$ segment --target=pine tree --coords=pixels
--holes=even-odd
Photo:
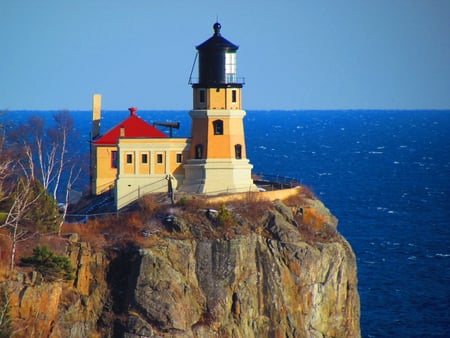
[[[46,233],[57,232],[60,221],[60,217],[57,203],[38,180],[33,180],[32,191],[33,196],[37,197],[33,207],[28,210],[25,216],[24,223],[24,227],[31,232]]]
[[[37,246],[33,251],[33,255],[28,257],[22,257],[21,260],[22,265],[26,266],[30,266],[43,275],[43,277],[51,281],[59,279],[66,280],[70,280],[74,279],[74,269],[70,261],[67,257],[63,256],[59,256],[54,253],[48,246]]]

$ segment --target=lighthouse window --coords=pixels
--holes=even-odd
[[[195,147],[195,159],[201,159],[203,156],[203,145],[201,144],[197,144]]]
[[[157,154],[157,164],[162,164],[163,162],[163,154]]]
[[[236,144],[235,147],[235,158],[238,159],[242,159],[242,148],[241,144]]]
[[[237,92],[236,90],[232,90],[232,101],[233,103],[237,102]]]
[[[214,134],[215,135],[223,135],[223,121],[221,120],[216,120],[213,122]]]
[[[201,103],[205,103],[206,99],[205,101],[205,90],[201,89],[203,90],[199,90],[199,102]]]
[[[234,53],[226,53],[225,56],[225,69],[226,79],[227,83],[233,83],[237,81],[236,76],[236,54]]]
[[[182,163],[182,155],[181,153],[177,153],[176,156],[176,162],[178,163]]]

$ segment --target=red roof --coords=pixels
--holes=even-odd
[[[97,145],[116,145],[119,137],[132,138],[167,138],[168,136],[164,133],[143,120],[136,115],[136,108],[130,108],[130,116],[122,122],[108,131],[107,133],[101,136],[96,140],[93,143]],[[121,137],[121,130],[123,128],[123,134]]]

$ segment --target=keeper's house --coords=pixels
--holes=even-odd
[[[159,192],[167,192],[170,185],[175,191],[213,195],[257,190],[251,178],[252,166],[246,156],[246,151],[243,119],[246,114],[241,105],[243,81],[239,81],[236,74],[236,52],[238,47],[221,36],[221,25],[215,22],[213,36],[198,46],[198,81],[191,80],[193,91],[193,108],[190,112],[192,126],[190,138],[172,138],[137,116],[136,108],[131,108],[129,117],[103,135],[100,134],[101,107],[101,95],[94,95],[91,152],[91,181],[92,193],[96,195],[114,189],[117,209],[124,207],[146,193]]]

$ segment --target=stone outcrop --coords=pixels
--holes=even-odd
[[[10,331],[13,337],[101,337],[98,333],[98,324],[109,295],[106,279],[106,274],[108,263],[105,253],[101,251],[95,252],[88,243],[78,241],[75,235],[67,243],[66,251],[76,270],[76,277],[74,281],[46,281],[38,272],[22,273],[17,273],[16,278],[0,283],[0,288],[3,293],[2,306],[7,305],[10,310],[8,316],[11,321],[12,327]]]
[[[214,232],[214,225],[221,214],[216,212],[195,224],[180,211],[169,220],[173,231],[150,235],[151,244],[145,246],[129,245],[126,249],[105,251],[92,249],[89,244],[77,240],[76,236],[68,240],[66,251],[77,270],[74,282],[45,282],[37,272],[22,273],[14,280],[6,281],[0,286],[7,294],[15,337],[196,337],[200,338],[213,337],[359,337],[359,298],[357,290],[356,260],[350,246],[336,231],[337,221],[318,199],[306,199],[302,205],[293,209],[278,201],[260,215],[258,227],[251,227],[252,222],[241,215],[235,215],[239,221],[233,232]],[[208,225],[208,217],[213,220]]]
[[[154,336],[159,337],[359,337],[359,300],[357,289],[355,257],[348,243],[337,233],[326,241],[304,241],[290,209],[279,203],[276,209],[268,212],[264,226],[266,234],[251,233],[246,235],[238,235],[230,239],[190,239],[184,240],[164,238],[155,246],[141,250],[135,284],[131,289],[129,308],[131,313],[126,330],[126,337]],[[323,213],[326,209],[322,205],[322,215],[332,222],[337,222],[330,214]]]

